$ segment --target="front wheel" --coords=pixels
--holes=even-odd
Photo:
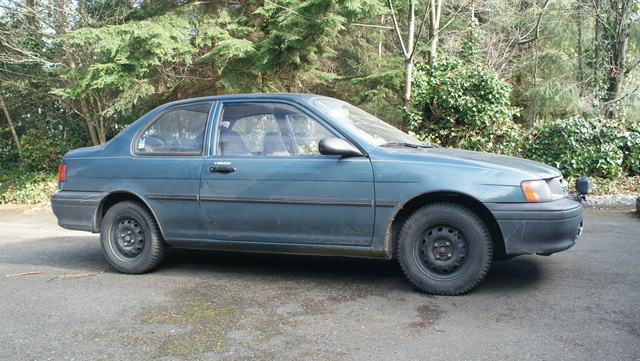
[[[484,278],[489,269],[492,259],[492,243],[488,229],[484,223],[474,212],[463,206],[451,203],[434,203],[421,208],[409,217],[402,228],[398,241],[398,259],[405,274],[412,283],[427,293],[442,295],[457,295],[470,291]]]
[[[149,272],[163,261],[167,248],[154,218],[148,209],[138,202],[134,201],[123,201],[112,206],[106,213],[102,222],[100,238],[104,254],[111,265],[120,272],[132,274],[139,274]]]

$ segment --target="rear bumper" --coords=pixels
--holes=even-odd
[[[97,211],[102,201],[107,193],[101,192],[86,192],[64,191],[60,191],[51,196],[51,204],[53,212],[57,217],[59,226],[67,229],[89,231],[94,233],[99,231],[97,225]]]
[[[496,219],[503,236],[506,255],[532,254],[536,253],[546,255],[566,250],[575,244],[582,230],[582,206],[581,201],[572,197],[567,197],[555,201],[543,203],[510,203],[506,204],[498,203],[486,204]]]

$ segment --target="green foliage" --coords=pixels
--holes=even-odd
[[[461,48],[459,52],[459,58],[468,63],[477,61],[479,56],[480,52],[481,43],[485,40],[485,36],[484,32],[480,29],[478,20],[474,15],[468,25],[468,30],[462,38]]]
[[[394,59],[384,59],[384,64],[374,71],[367,72],[364,76],[358,77],[351,80],[350,85],[356,94],[351,101],[373,114],[375,114],[389,123],[397,127],[401,127],[402,114],[401,110],[397,103],[401,97],[403,85],[403,68],[401,58],[397,57]]]
[[[513,121],[511,117],[517,113],[517,109],[509,105],[510,86],[498,77],[496,73],[480,63],[469,63],[447,56],[441,56],[435,65],[420,63],[416,65],[413,84],[413,105],[409,112],[410,118],[409,125],[411,130],[423,139],[448,147],[455,147],[473,150],[480,150],[512,155],[517,154],[522,131]]]
[[[568,177],[577,177],[583,175],[590,175],[605,178],[614,179],[626,175],[640,175],[640,129],[638,123],[626,127],[622,121],[597,118],[592,119],[578,118],[572,118],[565,120],[559,120],[546,123],[531,129],[530,138],[524,148],[524,156],[557,167]]]
[[[594,115],[598,112],[593,107],[593,100],[586,96],[581,96],[581,85],[573,79],[577,71],[575,63],[571,61],[572,55],[553,49],[540,51],[534,62],[520,63],[513,73],[514,81],[517,86],[511,93],[512,104],[522,108],[519,120],[527,124],[531,125],[541,121],[549,121],[557,119],[566,119],[577,114],[588,115]]]
[[[340,32],[345,30],[343,23],[347,20],[335,12],[333,0],[309,0],[305,1],[288,1],[286,9],[271,2],[267,3],[256,12],[264,18],[262,29],[268,37],[257,44],[258,56],[256,67],[259,72],[285,72],[306,71],[318,65],[319,57],[330,57],[336,54],[331,46],[338,41]]]
[[[4,165],[8,165],[17,164],[19,161],[19,154],[14,144],[10,141],[2,141],[0,144],[0,167]]]
[[[26,134],[21,137],[21,142],[22,146],[21,153],[25,168],[29,171],[41,171],[53,173],[57,170],[63,155],[68,149],[63,143],[49,136],[45,131],[38,129],[29,129]]]
[[[17,204],[38,204],[48,202],[52,194],[56,192],[57,188],[57,179],[56,175],[49,172],[26,172],[14,170],[7,170],[3,168],[0,172],[0,204],[12,203]]]
[[[239,69],[232,67],[228,68],[227,65],[238,59],[254,59],[257,53],[255,47],[253,32],[252,27],[246,26],[248,19],[244,17],[224,11],[213,13],[205,14],[197,26],[197,32],[194,44],[197,48],[206,49],[207,51],[202,57],[203,60],[211,60],[216,66],[218,75],[223,77],[227,75],[231,75]]]
[[[195,50],[191,43],[189,32],[192,27],[186,16],[180,12],[174,12],[139,21],[96,28],[85,27],[69,34],[65,39],[70,44],[80,45],[89,48],[93,47],[96,54],[95,62],[83,64],[76,69],[69,69],[66,78],[74,80],[71,84],[57,93],[68,98],[76,98],[86,96],[91,91],[103,93],[115,92],[103,107],[102,115],[110,116],[117,112],[128,110],[139,100],[156,93],[158,87],[156,73],[158,68],[166,62],[190,64],[191,55]],[[162,87],[171,86],[170,79],[165,79],[166,83]]]
[[[100,143],[161,102],[195,96],[243,92],[310,92],[333,96],[356,104],[395,125],[400,125],[404,65],[393,30],[360,25],[392,25],[387,0],[336,0],[224,1],[169,0],[137,1],[116,0],[68,2],[40,1],[31,6],[23,0],[16,0],[4,7],[0,19],[0,86],[18,133],[27,142],[24,153],[27,169],[51,169],[65,150],[90,143],[85,120],[94,126]],[[444,11],[439,46],[460,59],[440,55],[434,66],[417,65],[413,107],[405,110],[411,117],[411,130],[423,139],[448,146],[518,155],[523,132],[513,119],[525,126],[539,125],[532,134],[557,119],[590,118],[615,113],[623,122],[640,121],[639,63],[640,55],[640,29],[638,0],[631,0],[631,7],[623,7],[621,0],[605,0],[597,2],[484,2],[469,17]],[[617,163],[621,173],[638,174],[638,124],[625,126],[629,134],[616,138],[618,143],[604,143],[591,157],[608,154],[594,169],[597,174],[613,174]],[[0,166],[18,164],[18,154],[8,131],[3,127],[0,142]],[[625,69],[623,92],[614,97],[606,92],[611,76]],[[614,66],[610,59],[629,32],[626,65]],[[406,33],[406,13],[398,12],[401,33]],[[552,164],[564,161],[546,153],[539,155]],[[426,49],[419,46],[415,61],[426,58]],[[417,2],[419,20],[428,4]],[[406,8],[407,2],[398,2],[397,9]],[[552,141],[562,144],[562,134]],[[41,126],[44,130],[26,132]],[[500,79],[508,79],[512,88]]]
[[[636,122],[628,126],[622,133],[620,141],[621,143],[621,149],[624,155],[622,166],[624,172],[625,170],[629,176],[640,176],[640,122]]]

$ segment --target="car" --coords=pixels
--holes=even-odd
[[[99,233],[103,252],[113,268],[123,273],[142,274],[159,267],[169,247],[229,251],[397,259],[408,279],[419,289],[429,294],[456,295],[470,291],[484,278],[494,260],[526,254],[550,254],[572,248],[583,228],[581,195],[570,193],[561,173],[553,167],[520,158],[432,146],[421,142],[345,101],[311,94],[241,94],[190,99],[169,103],[150,111],[103,145],[74,150],[65,155],[59,169],[59,189],[50,200],[60,227]]]

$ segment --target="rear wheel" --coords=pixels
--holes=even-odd
[[[156,222],[149,210],[140,203],[135,201],[123,201],[111,207],[106,213],[102,223],[100,239],[103,250],[108,261],[117,270],[124,273],[139,274],[151,271],[163,261],[167,247],[161,235]]]
[[[402,228],[398,241],[398,259],[404,272],[411,282],[427,293],[445,295],[455,295],[467,292],[475,287],[484,277],[488,271],[492,260],[492,244],[489,232],[485,224],[474,212],[461,205],[449,203],[435,203],[421,208],[409,217]]]

